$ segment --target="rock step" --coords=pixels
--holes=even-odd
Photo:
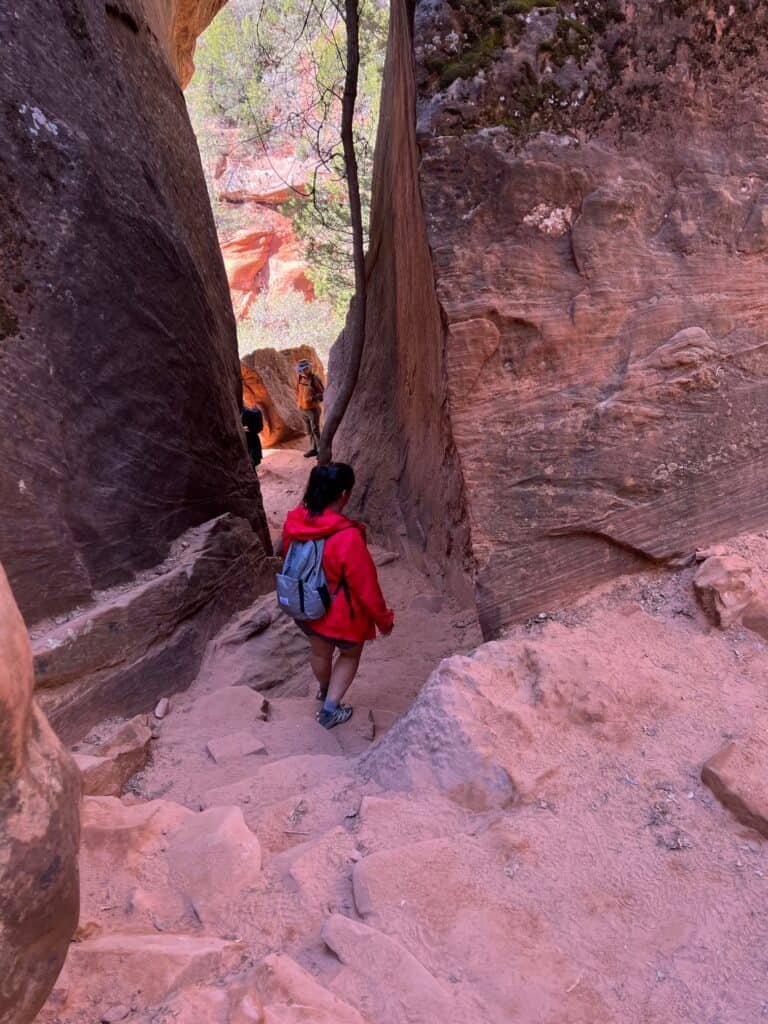
[[[240,964],[244,947],[239,943],[217,938],[177,934],[114,933],[100,935],[72,945],[66,964],[65,977],[59,985],[67,991],[63,996],[64,1009],[79,994],[87,993],[87,1000],[98,1010],[107,1010],[117,1004],[131,1005],[135,1003],[145,1006],[160,1002],[186,986],[208,983],[230,972]]]

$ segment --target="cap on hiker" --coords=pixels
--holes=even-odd
[[[298,362],[296,366],[297,373],[302,371],[310,369],[311,365],[310,360],[303,359]]]

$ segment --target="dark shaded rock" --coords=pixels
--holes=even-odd
[[[221,5],[221,0],[183,0],[174,4],[145,3],[141,0],[74,0],[61,4],[31,1],[0,8],[4,71],[0,81],[0,230],[2,234],[0,308],[0,552],[23,613],[29,622],[66,610],[164,558],[173,539],[186,529],[229,510],[252,521],[268,545],[258,485],[245,452],[238,412],[240,386],[233,313],[196,144],[174,66],[187,78],[196,34]]]
[[[80,783],[77,770],[32,699],[33,686],[32,659],[28,637],[5,576],[0,567],[0,784],[0,929],[0,1018],[4,1024],[30,1024],[49,993],[62,965],[77,924],[79,908],[78,867]]]
[[[134,583],[100,595],[98,601],[60,625],[33,635],[38,696],[58,733],[69,743],[78,739],[103,718],[149,712],[161,697],[186,688],[197,673],[206,645],[232,614],[273,584],[270,560],[266,558],[259,540],[246,521],[226,515],[189,531],[173,545],[168,561],[158,570],[137,579]]]

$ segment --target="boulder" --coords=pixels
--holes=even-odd
[[[254,970],[253,975],[264,1003],[268,1009],[276,1010],[274,1019],[282,1024],[324,1024],[366,1024],[367,1020],[350,1005],[321,985],[312,976],[290,957],[284,954],[273,954],[266,957]],[[304,1008],[309,1011],[305,1015]]]
[[[756,830],[768,839],[768,746],[762,738],[752,737],[745,740],[729,744],[705,764],[702,770],[702,778],[719,800],[734,816],[741,823]]]
[[[710,619],[720,628],[725,629],[736,624],[741,625],[768,640],[768,583],[762,573],[743,556],[720,552],[705,558],[694,579],[694,588],[700,604]]]
[[[757,596],[757,582],[753,568],[744,557],[734,554],[718,554],[706,558],[697,571],[693,584],[697,599],[708,616],[717,626],[726,629],[735,623],[740,622],[744,613]]]
[[[107,877],[117,868],[122,868],[162,851],[167,845],[167,836],[176,832],[195,813],[172,801],[158,800],[128,804],[115,797],[86,797],[83,803],[82,828],[82,845],[85,856],[102,858],[102,876]]]
[[[292,619],[279,610],[274,592],[258,600],[234,619],[216,638],[211,655],[216,664],[219,677],[226,678],[231,686],[244,685],[263,692],[288,681],[307,663],[307,641]]]
[[[392,1024],[432,1024],[440,1020],[448,1021],[461,1019],[459,1008],[449,986],[440,982],[406,949],[394,939],[366,925],[338,914],[331,914],[322,926],[322,939],[344,966],[332,983],[333,990],[374,1019]]]
[[[67,965],[71,1001],[77,997],[97,1007],[107,1008],[118,1002],[146,1007],[164,1000],[184,987],[210,982],[238,967],[244,949],[239,943],[211,937],[174,934],[113,933],[101,935],[72,945]]]
[[[241,730],[235,733],[230,733],[208,741],[206,749],[213,760],[218,764],[248,756],[267,753],[267,749],[261,737],[255,734],[253,730]]]
[[[120,587],[101,595],[98,601],[58,625],[34,633],[35,666],[39,699],[60,736],[70,743],[82,738],[96,722],[117,714],[129,715],[151,710],[160,697],[184,689],[195,677],[208,641],[238,608],[272,585],[271,565],[257,536],[245,520],[226,515],[189,531],[176,541],[164,566],[137,578],[132,585]]]
[[[195,914],[205,928],[227,933],[249,888],[261,881],[261,851],[258,839],[245,823],[241,809],[229,806],[219,806],[189,817],[170,838],[167,854],[171,882],[182,892],[194,909]]]
[[[175,539],[187,529],[228,512],[250,521],[267,547],[268,541],[258,482],[247,455],[237,409],[239,382],[235,320],[196,142],[179,85],[191,75],[195,36],[222,5],[222,0],[109,0],[82,0],[62,6],[31,0],[17,9],[3,4],[0,15],[6,73],[0,80],[0,176],[4,183],[0,220],[10,226],[5,248],[11,260],[0,281],[0,422],[0,554],[25,619],[31,624],[91,603],[96,595],[163,561]]]
[[[29,1024],[45,1001],[61,968],[78,919],[79,780],[77,770],[33,700],[32,658],[28,636],[4,573],[0,567],[0,759],[0,962],[0,1019],[6,1024]]]
[[[519,799],[518,786],[504,762],[505,736],[512,742],[518,727],[517,718],[486,695],[478,684],[478,676],[485,678],[488,668],[469,658],[456,656],[441,663],[431,676],[407,714],[397,721],[379,744],[361,759],[362,768],[388,789],[411,790],[424,786],[433,786],[464,807],[474,810],[509,807]]]
[[[305,436],[306,432],[302,415],[296,404],[296,364],[302,359],[309,359],[314,373],[325,383],[325,370],[315,350],[310,345],[303,345],[297,348],[282,349],[260,348],[241,358],[241,374],[243,385],[243,401],[248,405],[259,407],[263,415],[265,428],[261,435],[264,447],[276,447]]]
[[[104,742],[88,742],[80,744],[74,757],[82,779],[84,797],[120,797],[129,778],[145,768],[150,756],[153,734],[146,715],[138,715],[120,727],[112,737]]]

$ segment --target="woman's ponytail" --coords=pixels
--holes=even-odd
[[[317,466],[312,469],[303,499],[303,504],[311,515],[319,515],[343,494],[351,491],[354,486],[355,478],[353,468],[347,464],[334,462],[327,465]]]

